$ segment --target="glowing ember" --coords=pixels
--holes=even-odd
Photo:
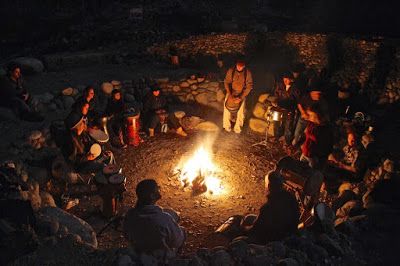
[[[178,170],[180,173],[180,178],[184,186],[191,186],[195,190],[203,192],[208,191],[213,194],[218,194],[222,193],[223,189],[220,179],[216,177],[217,171],[218,173],[218,168],[212,161],[210,154],[204,147],[200,147],[193,155],[189,160],[184,163],[182,168]]]

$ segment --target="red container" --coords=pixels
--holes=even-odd
[[[140,129],[140,122],[139,115],[134,115],[136,116],[131,116],[126,118],[126,125],[128,145],[137,146],[140,144],[140,137],[139,133]]]

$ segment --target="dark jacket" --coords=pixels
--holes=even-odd
[[[115,100],[110,98],[107,103],[107,105],[105,111],[105,115],[109,116],[113,115],[114,116],[121,116],[125,110],[125,104],[123,100],[115,101]]]
[[[297,104],[300,100],[300,94],[299,90],[295,87],[291,85],[287,91],[286,88],[283,82],[277,82],[275,86],[275,95],[277,98],[277,102],[279,107],[283,108],[289,111],[294,111],[296,108]]]
[[[144,112],[146,115],[153,114],[158,110],[163,109],[167,111],[168,111],[167,101],[164,95],[160,94],[159,96],[154,96],[153,93],[149,93],[146,97],[144,103]]]
[[[260,212],[252,228],[249,232],[249,236],[258,244],[265,244],[270,241],[279,241],[297,232],[300,214],[298,203],[294,196],[285,190],[281,189],[281,190],[270,193],[267,198],[267,202],[261,207]]]

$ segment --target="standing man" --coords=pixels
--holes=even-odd
[[[253,88],[253,83],[252,74],[246,67],[246,63],[242,60],[237,60],[235,67],[230,68],[227,72],[225,77],[224,84],[226,92],[226,95],[224,103],[223,122],[223,127],[227,132],[231,132],[231,122],[234,122],[234,133],[240,134],[243,126],[245,115],[245,101],[247,96]]]
[[[296,106],[299,100],[300,93],[297,88],[292,85],[293,79],[294,79],[292,73],[288,72],[282,75],[282,80],[277,82],[275,86],[275,95],[278,101],[272,103],[275,107],[279,107],[283,111],[282,124],[277,133],[276,136],[280,136],[282,131],[285,139],[286,145],[291,145],[292,140],[293,136],[295,117]]]

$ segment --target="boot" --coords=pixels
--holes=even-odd
[[[180,127],[176,130],[176,134],[181,135],[179,136],[186,137],[187,135],[187,133],[182,129],[184,128]]]
[[[154,137],[154,129],[153,128],[149,128],[149,135],[150,137]]]

